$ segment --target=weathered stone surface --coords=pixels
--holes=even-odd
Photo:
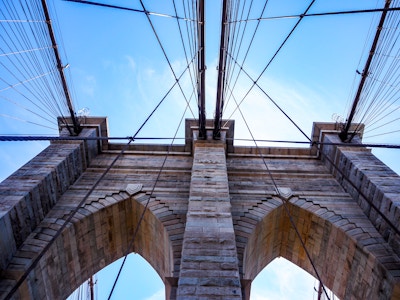
[[[212,298],[219,298],[234,297],[241,299],[240,281],[236,249],[229,196],[228,178],[226,169],[225,150],[223,142],[207,141],[197,141],[194,146],[194,157],[190,190],[188,211],[183,243],[179,284],[177,292],[177,299],[185,299],[189,296],[197,298],[205,296]],[[204,251],[208,249],[214,249],[214,255],[204,255]],[[183,287],[189,285],[197,286],[194,290],[189,291]],[[191,263],[198,262],[198,266]],[[230,268],[225,267],[230,263]]]
[[[316,270],[325,284],[342,299],[400,299],[400,240],[382,214],[400,230],[400,178],[387,168],[368,151],[348,147],[324,145],[320,153],[315,149],[260,149],[266,159],[261,159],[254,148],[234,146],[230,141],[193,141],[189,138],[184,145],[174,146],[158,179],[158,174],[168,149],[165,145],[131,145],[78,211],[63,231],[57,234],[64,222],[116,156],[122,145],[103,143],[56,142],[0,185],[0,300],[4,297],[47,245],[52,244],[14,295],[14,299],[61,299],[67,296],[88,277],[125,254],[133,251],[143,256],[154,268],[165,282],[167,299],[249,299],[252,279],[275,258],[282,256],[314,275]],[[315,140],[336,141],[333,124],[316,124],[313,136]],[[105,119],[93,118],[84,134],[105,134]],[[131,247],[132,237],[145,210],[144,217]],[[188,122],[186,137],[190,137],[192,123]],[[314,265],[309,261],[303,242]],[[228,130],[228,136],[233,138],[233,130]],[[287,197],[277,194],[277,190],[284,192]]]

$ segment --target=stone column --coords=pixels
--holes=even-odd
[[[184,236],[177,299],[242,299],[236,246],[231,211],[224,141],[196,141],[194,145],[194,160],[192,170],[187,221]]]

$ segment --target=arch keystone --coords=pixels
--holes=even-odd
[[[136,194],[142,190],[143,185],[141,184],[128,184],[126,188],[126,192],[130,195],[128,196],[132,196]]]
[[[280,196],[285,200],[287,201],[288,200],[292,197],[293,197],[293,193],[291,189],[292,188],[284,187],[278,187],[278,191]]]

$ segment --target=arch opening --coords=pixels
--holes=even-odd
[[[26,297],[34,299],[66,299],[70,294],[90,277],[105,267],[124,256],[132,240],[133,234],[144,209],[143,203],[148,200],[148,195],[140,193],[133,197],[123,191],[89,202],[80,209],[73,219],[56,239],[39,263],[30,273],[25,284],[21,285],[15,296],[22,298]],[[129,251],[136,253],[143,257],[164,282],[165,288],[169,288],[168,277],[172,276],[173,264],[172,248],[168,233],[160,220],[148,209],[145,213],[133,245]],[[56,223],[60,220],[54,216],[60,214],[56,205],[52,211],[54,215],[49,214],[36,229],[35,234],[24,242],[28,245],[33,244],[45,232],[49,232],[49,224]],[[65,205],[59,209],[65,217]]]
[[[127,297],[139,300],[144,299],[161,300],[165,299],[165,286],[161,278],[150,264],[142,257],[138,254],[132,253],[128,256],[120,276],[113,293],[111,299],[126,299]],[[67,300],[90,299],[90,284],[94,285],[92,291],[93,291],[94,299],[99,300],[107,299],[111,290],[122,262],[123,258],[121,258],[102,269],[93,276],[92,283],[86,281],[67,298]],[[83,299],[81,295],[85,296]]]
[[[250,300],[286,299],[296,299],[301,300],[318,299],[319,281],[304,270],[282,257],[277,257],[260,272],[252,282]],[[327,290],[329,299],[334,300],[340,299],[329,290]],[[321,299],[326,299],[323,294]]]
[[[377,238],[373,247],[365,246],[365,242],[371,242],[370,234],[378,236],[372,227],[368,227],[369,231],[366,235],[358,234],[364,232],[361,227],[357,227],[354,222],[332,212],[327,215],[334,216],[333,220],[341,220],[337,223],[332,222],[315,213],[316,209],[310,206],[311,202],[307,204],[308,210],[294,204],[300,199],[292,198],[290,202],[287,202],[292,218],[301,236],[324,285],[334,292],[341,299],[351,298],[358,299],[365,299],[371,297],[389,299],[393,291],[393,277],[380,260],[379,251],[386,251],[384,241]],[[313,267],[291,223],[285,210],[281,205],[266,215],[256,226],[248,239],[243,258],[243,278],[251,281],[272,261],[278,257],[282,257],[316,277]],[[362,224],[368,224],[368,220],[362,213],[356,216],[363,219]],[[348,223],[350,226],[341,226]],[[303,199],[299,203],[307,201]],[[317,205],[319,210],[321,205]]]

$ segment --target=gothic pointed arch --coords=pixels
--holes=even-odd
[[[341,299],[395,299],[396,287],[399,284],[395,282],[396,274],[389,265],[399,262],[399,259],[390,247],[375,229],[368,219],[356,205],[347,205],[347,210],[339,209],[333,205],[329,206],[309,199],[295,197],[286,203],[290,217],[282,204],[269,211],[254,228],[248,238],[243,257],[243,279],[251,281],[276,257],[283,257],[316,277],[313,264],[317,270],[323,283]],[[301,237],[310,256],[310,260],[289,218],[291,217]],[[337,203],[343,207],[343,203]]]
[[[150,208],[145,210],[146,201],[155,201],[150,196],[141,191],[141,185],[128,185],[126,190],[103,196],[97,198],[91,197],[81,209],[77,212],[72,220],[57,238],[28,277],[27,283],[23,284],[15,295],[22,299],[26,296],[35,299],[64,299],[69,295],[88,278],[96,273],[101,269],[127,254],[133,252],[139,254],[150,264],[163,280],[172,276],[173,272],[173,253],[168,232],[162,223]],[[14,256],[7,273],[10,281],[17,280],[31,261],[40,253],[40,249],[50,240],[67,216],[72,207],[66,208],[66,202],[60,200],[24,243]],[[131,239],[137,230],[133,245]],[[143,213],[143,218],[139,227],[137,227]]]

